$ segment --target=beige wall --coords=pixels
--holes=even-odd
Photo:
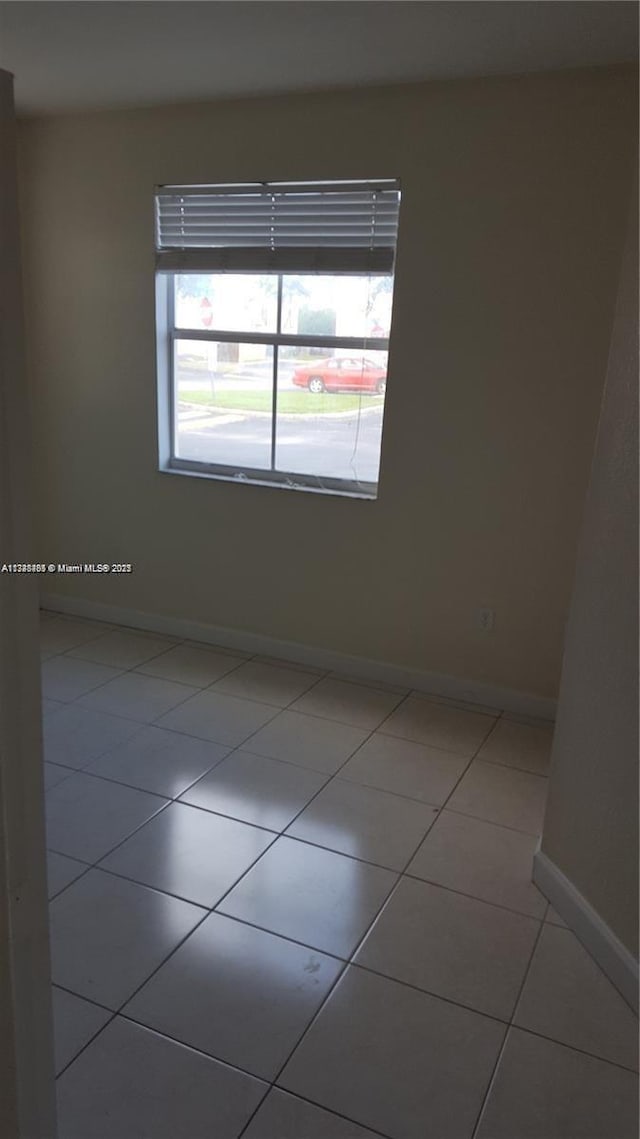
[[[606,364],[636,129],[633,78],[629,71],[605,70],[518,79],[447,83],[56,118],[22,124],[23,198],[31,369],[38,429],[42,556],[54,561],[123,560],[137,564],[131,578],[48,578],[46,590],[171,616],[179,616],[553,697],[556,692],[579,523]],[[374,503],[171,476],[156,470],[152,194],[154,183],[400,176],[403,196],[380,496]],[[476,628],[475,613],[481,604],[496,608],[496,626],[489,635]]]
[[[568,625],[542,849],[587,900],[625,946],[637,957],[638,947],[638,519],[638,246],[637,197],[634,193],[601,416],[579,550],[574,593]]]

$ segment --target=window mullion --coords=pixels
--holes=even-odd
[[[177,396],[175,384],[175,279],[172,275],[168,283],[167,292],[167,321],[169,358],[168,363],[169,391],[169,414],[170,452],[172,457],[176,456],[177,446]]]
[[[279,345],[280,341],[282,312],[282,293],[283,287],[282,274],[278,274],[277,281],[277,318],[276,323],[277,339],[273,347],[273,382],[272,405],[272,427],[271,450],[271,469],[275,471],[276,455],[277,406],[278,389]]]
[[[175,332],[176,338],[206,341],[232,342],[299,347],[346,348],[354,351],[363,350],[369,351],[388,350],[389,338],[380,337],[316,336],[306,334],[272,333],[255,333],[209,329],[205,330],[182,328],[176,328]]]

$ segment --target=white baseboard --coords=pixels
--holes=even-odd
[[[534,855],[533,881],[550,902],[635,1012],[638,1013],[638,1001],[639,969],[638,962],[591,905],[557,866],[542,850],[538,849]]]
[[[150,613],[101,603],[90,600],[46,593],[41,595],[40,602],[43,608],[64,614],[112,623],[258,654],[333,671],[365,681],[396,685],[457,702],[479,705],[487,709],[502,710],[514,715],[551,721],[555,719],[556,701],[533,694],[361,657],[245,631],[210,625],[196,621]]]

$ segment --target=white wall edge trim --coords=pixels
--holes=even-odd
[[[533,881],[550,902],[634,1011],[638,1012],[639,967],[638,962],[591,905],[557,866],[539,847],[534,856],[533,869]]]
[[[396,685],[459,702],[470,703],[520,716],[551,721],[555,719],[556,700],[515,690],[347,654],[255,633],[211,625],[191,620],[145,612],[52,593],[42,593],[39,601],[43,608],[63,614],[112,623],[267,656],[341,673],[365,681]]]

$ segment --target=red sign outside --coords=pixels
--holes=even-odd
[[[201,318],[202,324],[206,327],[212,326],[213,316],[211,303],[205,295],[201,302]]]

